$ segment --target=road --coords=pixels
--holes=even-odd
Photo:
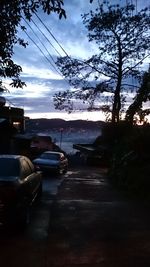
[[[116,190],[112,187],[104,169],[81,166],[78,168],[71,168],[65,176],[60,178],[51,177],[44,179],[43,188],[43,194],[41,200],[32,209],[31,223],[24,232],[0,231],[0,267],[68,267],[73,266],[100,267],[127,267],[131,266],[140,267],[150,267],[150,217],[149,213],[150,207],[150,203],[129,198]]]

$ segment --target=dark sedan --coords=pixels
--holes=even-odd
[[[37,169],[42,170],[44,172],[54,172],[58,174],[61,174],[67,172],[68,166],[68,160],[64,154],[65,153],[52,151],[47,151],[43,153],[39,156],[39,157],[34,160],[33,159],[33,163]]]
[[[25,225],[29,218],[29,209],[31,205],[37,197],[41,195],[42,191],[42,177],[41,172],[36,172],[33,163],[27,157],[19,155],[0,155],[0,224],[9,224],[16,223],[21,226]]]

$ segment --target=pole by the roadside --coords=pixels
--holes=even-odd
[[[60,149],[62,145],[62,140],[63,132],[63,128],[60,128]]]

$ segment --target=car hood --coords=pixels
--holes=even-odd
[[[43,159],[38,158],[34,160],[33,163],[36,164],[42,164],[47,165],[45,164],[50,165],[58,165],[59,163],[59,161],[57,160]]]

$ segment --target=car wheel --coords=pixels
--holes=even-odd
[[[58,176],[62,174],[62,170],[61,169],[57,169],[56,172],[57,177]]]
[[[66,166],[63,171],[63,174],[67,173],[68,169]]]

